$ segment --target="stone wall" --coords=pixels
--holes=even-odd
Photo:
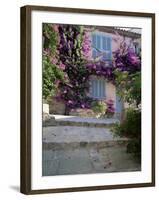
[[[50,118],[49,115],[49,105],[45,103],[43,103],[43,121],[45,121],[49,119]]]
[[[49,100],[49,110],[50,114],[63,114],[61,115],[65,114],[65,104],[56,100],[54,97],[50,102]]]

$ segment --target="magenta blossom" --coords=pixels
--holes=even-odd
[[[60,63],[59,68],[63,70],[65,70],[65,65],[62,63]]]
[[[53,64],[57,64],[57,60],[54,56],[54,58],[52,58],[51,63]]]

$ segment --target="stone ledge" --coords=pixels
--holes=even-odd
[[[69,150],[69,149],[73,150],[75,149],[84,147],[85,148],[92,148],[92,147],[97,149],[101,149],[107,147],[111,147],[126,146],[128,144],[128,140],[114,140],[114,141],[92,142],[85,141],[75,142],[62,142],[64,143],[56,142],[52,142],[46,143],[48,142],[43,142],[43,150]]]
[[[115,119],[103,119],[89,118],[85,118],[73,116],[61,116],[61,118],[57,115],[50,115],[50,118],[47,120],[43,121],[43,125],[44,127],[51,126],[77,126],[90,127],[103,128],[101,127],[109,128],[113,126],[116,122],[119,122],[119,120]]]

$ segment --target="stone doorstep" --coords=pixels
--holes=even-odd
[[[105,141],[95,142],[89,142],[85,141],[73,142],[43,142],[43,150],[67,150],[71,149],[72,150],[80,148],[92,148],[99,149],[109,147],[125,146],[127,145],[129,140],[128,139],[122,140]]]

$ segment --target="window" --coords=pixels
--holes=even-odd
[[[101,79],[93,79],[92,81],[91,79],[91,83],[90,92],[92,97],[98,99],[102,99],[106,97],[105,92],[106,86],[105,88],[106,84],[105,80]]]
[[[112,39],[109,35],[108,37],[105,33],[101,33],[97,32],[92,34],[92,46],[93,50],[92,51],[92,55],[94,59],[98,57],[102,59],[104,61],[110,61],[112,58]]]

